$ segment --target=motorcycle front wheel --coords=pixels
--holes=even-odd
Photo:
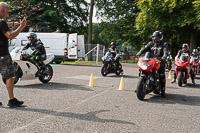
[[[20,67],[18,68],[17,68],[15,72],[15,76],[13,77],[14,81],[14,85],[15,84],[18,82],[22,75],[22,71]],[[2,77],[2,79],[4,83],[5,85],[6,83],[6,79],[3,79]],[[17,66],[16,65],[16,67],[17,67]]]
[[[120,74],[122,71],[122,65],[120,63],[115,73],[116,75],[120,75]]]
[[[144,100],[145,96],[146,96],[146,92],[145,88],[146,84],[145,85],[146,79],[145,77],[140,77],[140,78],[137,85],[137,98],[140,100]]]
[[[181,88],[183,81],[184,75],[183,71],[179,71],[178,74],[178,84]]]
[[[101,72],[102,76],[106,76],[107,74],[107,66],[105,65],[104,64],[101,70]]]
[[[51,79],[53,75],[53,69],[52,68],[49,64],[45,66],[45,69],[41,76],[39,76],[39,80],[43,83],[48,83]]]

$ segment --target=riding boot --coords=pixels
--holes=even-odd
[[[176,73],[174,71],[173,81],[172,79],[171,83],[175,83],[176,81]]]
[[[165,87],[162,87],[161,92],[162,97],[165,98],[166,98],[165,91]]]
[[[171,83],[175,83],[176,81],[176,79],[174,77],[171,82]]]
[[[45,65],[43,61],[39,61],[40,71],[42,73],[43,73],[45,69]]]
[[[165,90],[166,82],[165,75],[161,74],[160,76],[160,80],[161,94],[164,99],[165,97]]]
[[[193,80],[192,78],[192,81],[193,85],[196,85],[194,78]]]

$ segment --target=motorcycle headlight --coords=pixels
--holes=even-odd
[[[137,65],[139,65],[141,69],[146,70],[149,66],[150,68],[150,64],[144,63],[140,63]]]

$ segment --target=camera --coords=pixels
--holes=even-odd
[[[19,19],[22,20],[24,19],[24,16],[20,16]]]

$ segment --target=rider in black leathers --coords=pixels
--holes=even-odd
[[[139,51],[136,55],[138,57],[144,53],[148,52],[148,51],[153,54],[157,57],[160,57],[161,59],[160,67],[158,71],[159,73],[159,78],[161,85],[161,93],[164,98],[165,96],[165,86],[166,82],[165,75],[165,61],[168,55],[168,47],[167,43],[163,42],[162,41],[163,37],[162,32],[158,31],[155,31],[152,36],[152,41],[149,42],[144,48]]]
[[[176,56],[176,58],[180,57],[183,53],[187,53],[189,55],[189,59],[191,55],[190,53],[191,53],[189,49],[189,47],[187,43],[184,43],[182,46],[182,50],[179,50]],[[191,67],[191,64],[190,67],[190,73],[192,82],[195,86],[195,83],[194,76],[195,78],[193,70]],[[173,81],[172,79],[171,83],[175,83],[176,81],[176,72],[174,72]]]
[[[26,35],[28,39],[29,42],[27,44],[23,49],[24,50],[28,49],[30,46],[31,50],[33,50],[32,54],[28,57],[30,57],[34,55],[36,55],[35,59],[37,63],[38,63],[41,68],[41,69],[45,67],[45,65],[43,61],[46,59],[46,51],[43,45],[43,44],[40,39],[37,39],[37,35],[33,32],[29,32],[31,33],[27,33],[27,35]]]
[[[115,42],[111,42],[111,47],[109,49],[110,54],[111,53],[113,58],[117,65],[118,68],[120,64],[119,59],[120,61],[120,56],[118,48],[116,48]]]

